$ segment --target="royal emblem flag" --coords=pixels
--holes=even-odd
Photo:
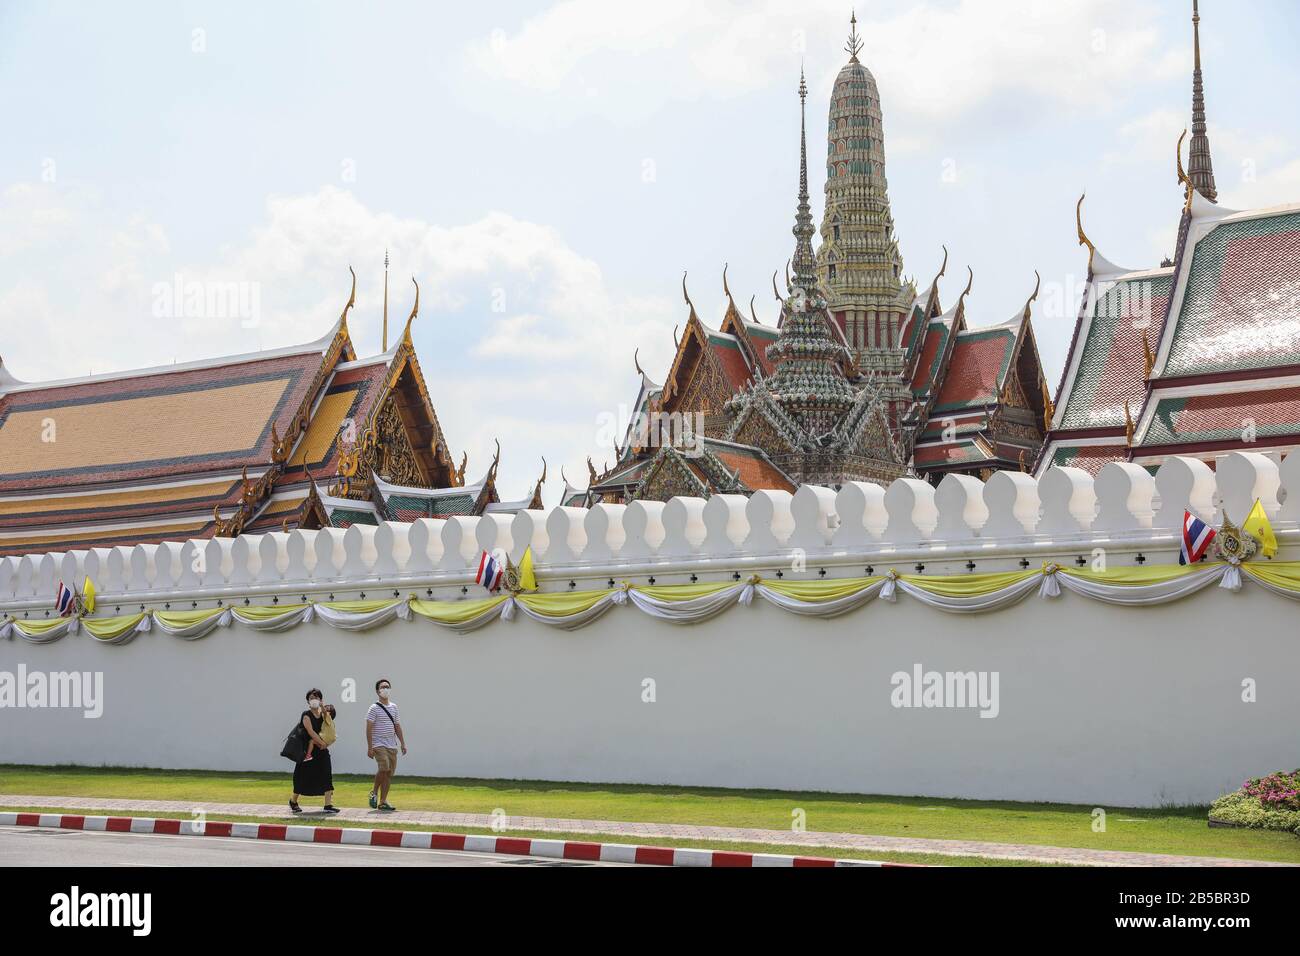
[[[481,556],[475,582],[490,591],[496,591],[499,587],[505,570],[503,566],[485,550]]]
[[[1267,516],[1258,497],[1241,529],[1259,541],[1261,553],[1266,557],[1271,557],[1277,553],[1277,540]]]
[[[1216,535],[1215,531],[1188,511],[1185,511],[1183,524],[1182,541],[1179,558],[1179,565],[1195,564],[1204,556]]]
[[[60,617],[66,617],[71,615],[75,609],[75,593],[60,580],[58,587],[56,598],[56,611]]]
[[[534,567],[533,555],[530,546],[525,549],[519,568],[519,586],[522,591],[536,591],[538,587]]]
[[[84,608],[87,613],[93,613],[95,606],[95,589],[92,581],[88,575],[84,581],[82,594]]]

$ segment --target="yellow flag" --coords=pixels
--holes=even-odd
[[[538,587],[534,569],[533,555],[530,546],[525,549],[519,567],[519,586],[522,591],[536,591]]]
[[[1277,551],[1277,541],[1270,523],[1259,499],[1257,498],[1243,526],[1242,530],[1252,536],[1260,543],[1262,554],[1267,557],[1275,555]]]
[[[95,589],[92,581],[87,575],[83,585],[83,605],[87,613],[93,613],[95,606]]]

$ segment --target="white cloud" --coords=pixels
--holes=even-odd
[[[1255,134],[1210,122],[1207,132],[1210,142],[1220,203],[1229,208],[1249,209],[1300,201],[1300,161],[1294,158],[1299,151],[1295,138],[1273,131]],[[1175,153],[1180,134],[1187,128],[1187,114],[1171,109],[1162,109],[1147,113],[1120,126],[1120,137],[1123,147],[1105,154],[1104,161],[1110,167],[1157,164],[1167,168],[1172,183],[1176,166]],[[1183,142],[1183,164],[1187,165],[1189,145]]]
[[[23,203],[0,214],[2,221],[57,223],[42,241],[81,236],[87,242],[20,281],[15,270],[0,287],[0,325],[31,331],[7,340],[6,368],[22,380],[47,380],[302,343],[319,338],[336,319],[347,297],[348,265],[369,261],[359,272],[357,305],[348,323],[361,354],[378,351],[383,276],[378,253],[387,246],[393,258],[390,292],[390,341],[400,333],[412,301],[411,274],[421,283],[421,310],[414,332],[436,408],[452,448],[469,450],[472,474],[489,462],[494,437],[503,441],[502,493],[521,496],[536,478],[545,454],[557,483],[562,464],[575,479],[586,475],[585,456],[608,457],[610,449],[597,447],[598,416],[634,399],[633,347],[641,343],[643,364],[652,369],[667,367],[671,352],[671,326],[682,319],[671,298],[626,297],[608,288],[596,263],[550,228],[496,211],[465,225],[449,226],[370,210],[349,192],[329,186],[313,194],[268,199],[265,219],[243,243],[232,245],[211,262],[178,262],[160,228],[137,216],[124,229],[95,229],[101,211],[84,196],[72,202],[54,196],[45,208],[19,190]],[[261,310],[256,328],[244,328],[241,314],[154,316],[155,286],[173,287],[176,276],[207,289],[235,282],[258,289]],[[40,234],[28,229],[29,245]]]
[[[510,31],[501,28],[465,49],[465,59],[471,70],[530,94],[516,100],[524,111],[598,111],[617,121],[630,122],[672,101],[735,97],[776,83],[790,86],[798,61],[806,58],[812,90],[826,96],[844,60],[845,6],[838,0],[814,0],[806,3],[667,0],[657,4],[628,5],[596,0],[565,0]],[[959,116],[1004,92],[1058,106],[1104,105],[1127,96],[1136,77],[1165,76],[1180,63],[1178,57],[1163,53],[1152,5],[1126,0],[1007,0],[994,7],[985,0],[963,0],[956,4],[931,2],[864,11],[858,27],[866,45],[862,57],[881,84],[887,117],[915,117],[918,125]]]

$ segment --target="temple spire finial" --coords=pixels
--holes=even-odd
[[[816,285],[815,260],[811,244],[814,228],[809,202],[806,137],[806,105],[807,89],[804,71],[801,65],[799,92],[801,104],[800,155],[799,193],[795,226],[793,232],[796,238],[795,254],[793,258],[794,272],[794,282],[809,291]]]
[[[1207,130],[1199,35],[1199,0],[1193,0],[1194,58],[1192,121],[1192,135],[1189,157],[1188,175],[1195,189],[1212,202],[1218,202]]]
[[[861,51],[863,47],[863,43],[856,30],[856,13],[854,9],[851,16],[851,29],[848,41],[844,49],[850,54],[851,62],[858,62],[858,55]]]

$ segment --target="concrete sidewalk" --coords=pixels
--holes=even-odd
[[[797,832],[765,829],[511,816],[505,819],[506,831],[531,831],[614,836],[622,838],[667,838],[841,849],[867,853],[925,853],[1073,865],[1143,867],[1148,866],[1273,867],[1291,864],[1215,857],[1183,856],[957,840],[896,837],[827,832]],[[304,822],[337,819],[375,824],[384,821],[406,825],[440,827],[491,828],[495,820],[489,815],[415,810],[383,813],[365,808],[342,808],[338,815],[327,815],[304,806],[302,815],[293,815],[285,805],[207,803],[57,796],[0,795],[0,807],[30,807],[106,811],[164,813],[190,818],[196,812],[218,815],[295,819]]]

